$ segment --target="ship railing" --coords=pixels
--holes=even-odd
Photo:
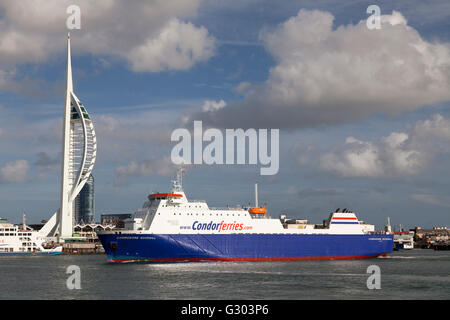
[[[384,231],[368,231],[367,234],[383,234],[381,235],[386,234],[388,234]]]
[[[241,207],[234,207],[228,206],[230,207],[209,207],[210,209],[215,210],[240,210],[244,211],[246,210]]]
[[[266,214],[252,214],[249,216],[253,219],[272,219],[272,217],[270,215]]]
[[[189,202],[195,202],[206,203],[206,200],[192,199],[190,199]]]

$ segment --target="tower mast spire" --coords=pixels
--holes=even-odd
[[[96,134],[90,117],[85,107],[74,93],[73,88],[71,58],[70,33],[67,36],[67,67],[66,90],[63,124],[63,135],[62,156],[60,208],[44,226],[40,231],[44,236],[53,237],[58,235],[60,239],[66,239],[72,237],[74,222],[74,203],[77,196],[89,178],[93,169],[96,160],[97,146]]]
[[[71,113],[71,94],[73,90],[72,72],[71,63],[70,36],[68,32],[67,39],[67,67],[66,90],[63,126],[63,148],[62,152],[63,156],[62,163],[61,186],[61,196],[59,222],[59,235],[62,237],[72,237],[73,209],[69,202],[70,180],[69,166],[70,148],[70,131],[71,127],[70,123]]]
[[[71,62],[71,57],[70,38],[70,32],[68,32],[67,37],[67,72],[66,91],[66,95],[67,97],[67,92],[72,91],[73,91],[72,73]]]

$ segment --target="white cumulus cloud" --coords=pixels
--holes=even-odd
[[[139,1],[113,0],[100,1],[80,0],[76,1],[66,0],[28,0],[16,1],[0,0],[0,90],[16,91],[23,75],[15,73],[17,66],[27,63],[40,63],[64,52],[66,48],[66,21],[70,15],[65,12],[70,5],[78,5],[81,12],[81,29],[71,31],[73,54],[88,54],[110,56],[117,56],[128,62],[133,71],[158,72],[164,70],[187,70],[196,63],[208,60],[215,52],[215,40],[204,26],[196,26],[189,22],[197,13],[201,0],[186,1],[182,0],[162,1]]]
[[[415,134],[418,138],[450,141],[450,119],[446,118],[439,114],[434,114],[431,119],[426,120],[417,122],[413,130]]]
[[[191,68],[196,62],[205,61],[214,55],[215,47],[215,40],[204,27],[197,27],[190,23],[186,23],[176,19],[171,19],[164,27],[155,38],[148,39],[140,45],[132,49],[127,56],[131,63],[133,71],[146,71],[157,72],[165,70],[185,70]]]
[[[206,112],[211,111],[215,111],[220,109],[226,106],[226,102],[223,100],[218,101],[210,100],[205,100],[203,106],[202,105],[202,110]]]
[[[393,132],[386,137],[384,137],[378,141],[362,141],[352,137],[347,138],[344,145],[337,146],[331,151],[322,154],[319,158],[319,166],[320,170],[333,173],[340,176],[347,177],[364,177],[368,178],[400,176],[406,176],[421,173],[437,154],[449,152],[450,136],[448,133],[448,127],[450,124],[450,120],[436,113],[431,119],[417,122],[408,132]],[[441,148],[445,146],[448,148]]]
[[[115,182],[116,185],[120,184],[127,180],[128,178],[132,177],[147,176],[151,175],[174,176],[175,168],[171,161],[170,157],[164,157],[160,158],[154,157],[152,158],[146,159],[139,161],[130,161],[127,165],[121,166],[116,167],[115,171],[117,175]]]
[[[0,168],[0,183],[14,183],[25,182],[29,168],[29,163],[25,160],[17,160],[15,161],[6,163],[3,167]]]
[[[268,79],[260,85],[247,86],[242,101],[228,103],[226,107],[214,112],[205,112],[199,111],[190,117],[194,119],[209,121],[211,125],[225,127],[244,127],[249,125],[263,127],[300,128],[357,121],[375,114],[385,114],[393,116],[430,104],[450,100],[450,44],[437,41],[429,42],[423,39],[415,29],[407,24],[407,20],[398,12],[382,16],[382,25],[380,30],[368,30],[365,19],[356,24],[343,25],[333,28],[333,15],[329,12],[300,10],[296,16],[292,17],[274,29],[262,31],[260,37],[269,53],[275,58],[275,65],[270,69]]]
[[[448,198],[449,197],[438,196],[440,195],[428,194],[413,194],[412,193],[411,198],[420,202],[421,202],[438,206],[450,208],[450,202]]]

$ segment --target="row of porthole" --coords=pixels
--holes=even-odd
[[[195,215],[191,213],[191,214],[188,213],[187,215]],[[203,216],[206,214],[202,213],[202,217]],[[180,215],[182,215],[182,213],[177,214]],[[213,216],[213,214],[210,214],[210,216]],[[219,216],[219,214],[216,214],[216,216]],[[240,214],[237,214],[237,216],[240,216]],[[196,213],[197,216],[200,214]],[[175,212],[174,215],[177,215]],[[221,213],[220,216],[223,216]],[[230,216],[228,213],[227,216]],[[233,213],[232,216],[235,216]],[[160,215],[160,213],[157,214]]]
[[[202,206],[193,206],[192,208],[202,208]],[[162,207],[168,207],[168,205],[162,205]],[[190,209],[191,207],[192,206],[188,206]],[[187,207],[185,206],[184,206],[185,208]]]

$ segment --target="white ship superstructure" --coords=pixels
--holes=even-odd
[[[284,214],[277,218],[273,218],[268,215],[264,207],[249,208],[245,207],[227,208],[210,208],[206,201],[188,200],[181,186],[181,178],[173,182],[172,193],[157,193],[149,195],[149,200],[134,214],[134,218],[126,222],[124,233],[130,232],[147,233],[179,234],[200,233],[263,233],[302,234],[364,234],[374,232],[375,227],[358,220],[354,212],[332,212],[326,221],[319,225],[310,223],[306,220],[288,219]]]
[[[224,209],[210,208],[206,202],[189,201],[183,191],[175,193],[164,193],[151,195],[150,200],[145,203],[142,209],[138,210],[135,214],[133,221],[127,221],[126,227],[130,232],[147,233],[162,233],[166,234],[181,233],[218,233],[273,233],[318,234],[362,234],[374,232],[374,225],[370,225],[358,220],[355,214],[351,212],[338,212],[332,213],[324,224],[317,225],[309,223],[307,220],[289,219],[282,215],[279,219],[268,216],[261,217],[250,213],[248,208],[228,208]],[[354,223],[348,224],[340,224],[344,221]],[[123,230],[125,234],[128,230]]]
[[[38,231],[30,230],[27,228],[21,228],[8,222],[6,219],[0,218],[0,255],[5,254],[57,254],[62,252],[62,247],[59,247],[47,249],[42,246],[46,240]]]

